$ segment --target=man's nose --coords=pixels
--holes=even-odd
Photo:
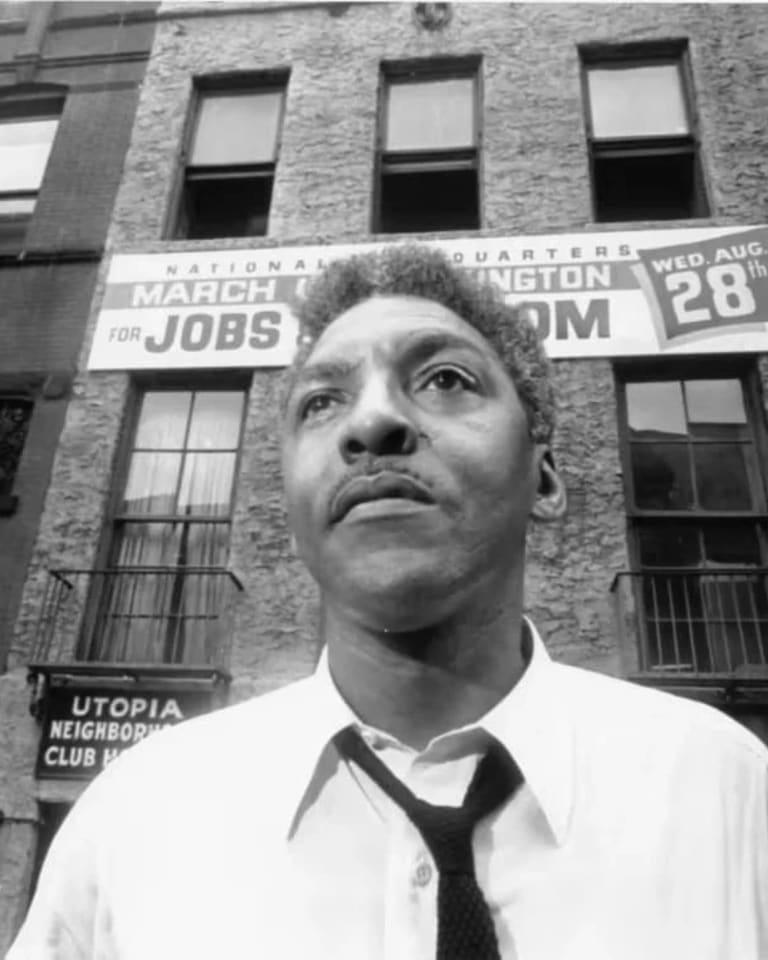
[[[339,439],[340,452],[345,462],[350,463],[364,455],[382,456],[391,455],[407,455],[415,451],[418,441],[418,430],[405,411],[382,385],[365,391],[351,412]]]

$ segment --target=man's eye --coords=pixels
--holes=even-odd
[[[443,366],[431,372],[423,382],[423,389],[447,393],[456,393],[464,391],[476,391],[478,387],[478,380],[462,369],[450,366]]]
[[[336,401],[332,394],[325,393],[319,393],[311,396],[305,400],[301,406],[301,419],[305,420],[323,413],[329,409]]]

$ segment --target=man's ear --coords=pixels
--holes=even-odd
[[[533,519],[542,522],[552,521],[561,518],[565,513],[567,504],[566,491],[563,481],[556,469],[551,451],[544,447],[539,449],[539,483],[536,494],[536,498],[531,513]]]

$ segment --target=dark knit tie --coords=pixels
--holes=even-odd
[[[335,736],[334,741],[340,753],[357,764],[400,806],[421,834],[433,857],[439,871],[438,904],[437,960],[500,960],[492,916],[476,880],[471,835],[477,823],[500,806],[524,780],[519,769],[502,745],[494,741],[478,765],[461,807],[431,805],[414,795],[367,746],[355,729],[348,727]]]

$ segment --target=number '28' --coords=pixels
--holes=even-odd
[[[720,318],[726,319],[753,314],[756,309],[755,299],[747,283],[746,271],[740,263],[715,265],[708,267],[705,273],[706,282],[712,297],[714,309]],[[686,270],[665,275],[666,288],[673,294],[671,302],[679,324],[705,322],[712,319],[712,311],[707,306],[694,306],[693,302],[702,294],[702,276],[693,270]]]

